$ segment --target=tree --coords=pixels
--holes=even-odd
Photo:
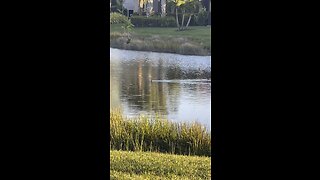
[[[124,31],[125,35],[126,33],[127,39],[127,44],[129,44],[131,40],[131,33],[132,29],[134,26],[131,22],[131,20],[130,19],[126,19],[121,27]]]
[[[124,0],[118,0],[119,3],[121,7],[121,14],[124,14],[123,10],[123,6]]]
[[[144,7],[146,7],[147,3],[148,5],[148,0],[139,0],[139,14],[141,15],[143,11]]]
[[[199,11],[199,7],[201,6],[200,2],[197,0],[192,0],[194,1],[189,1],[189,2],[185,4],[185,9],[187,14],[188,12],[189,18],[186,25],[185,29],[187,29],[191,20],[191,19],[194,14],[195,13]]]
[[[194,14],[200,8],[198,8],[200,4],[199,0],[171,0],[175,7],[176,21],[178,29],[178,31],[181,31],[187,29],[187,27],[188,27],[192,17]],[[188,14],[189,18],[187,22],[186,26],[184,26],[184,22],[186,14],[187,16]],[[179,17],[179,10],[182,14],[182,17],[181,24],[180,26]]]
[[[123,14],[123,6],[124,0],[111,0],[110,3],[110,8],[112,12],[121,12],[119,13]]]

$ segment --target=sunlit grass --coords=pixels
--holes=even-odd
[[[148,152],[141,152],[119,151],[110,151],[110,175],[111,179],[127,180],[148,179],[162,180],[181,179],[211,179],[211,159],[208,157],[188,156],[176,155]]]

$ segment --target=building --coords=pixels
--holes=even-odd
[[[166,0],[147,0],[147,1],[146,5],[143,5],[143,8],[146,13],[147,11],[147,14],[154,13],[159,13],[164,16],[166,13]],[[139,6],[140,0],[124,0],[123,6],[127,9],[129,10],[133,10],[135,12],[139,12]]]

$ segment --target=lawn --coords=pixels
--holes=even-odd
[[[209,157],[187,156],[166,154],[150,152],[141,152],[119,151],[110,151],[110,179],[117,179],[122,180],[131,179],[151,179],[155,180],[159,179],[163,180],[170,179],[211,179],[211,160]]]
[[[121,40],[118,39],[122,37],[123,31],[120,24],[111,24],[110,29],[110,37],[111,47],[136,50],[142,50],[162,52],[167,52],[183,54],[206,55],[211,55],[211,27],[201,26],[191,26],[188,30],[182,31],[177,31],[177,28],[158,28],[154,27],[142,28],[133,28],[132,35],[132,41],[128,44],[122,42],[126,42],[125,39]]]

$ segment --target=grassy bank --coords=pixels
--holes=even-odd
[[[113,151],[110,151],[110,178],[113,179],[125,180],[146,179],[163,180],[170,179],[211,179],[211,159],[207,157],[188,156],[176,155],[163,154],[159,153],[145,152],[114,151]]]
[[[189,55],[211,55],[211,27],[199,26],[194,26],[185,31],[177,31],[177,28],[160,28],[155,27],[143,28],[133,28],[131,40],[129,44],[127,44],[127,39],[121,28],[122,24],[110,24],[110,43],[111,47],[116,48],[132,50],[150,51],[157,52],[162,52],[175,53]]]
[[[197,123],[190,124],[186,123],[176,123],[158,118],[150,119],[145,117],[141,117],[133,119],[128,119],[124,118],[121,112],[113,110],[110,115],[110,148],[115,150],[146,151],[160,152],[167,153],[188,155],[211,156],[211,133],[206,130],[205,127]]]

